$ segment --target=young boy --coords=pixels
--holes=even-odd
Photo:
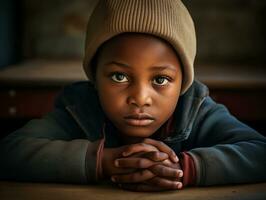
[[[0,146],[1,157],[0,174],[1,179],[28,181],[88,183],[110,180],[122,188],[137,191],[148,191],[173,190],[188,186],[197,186],[257,182],[266,180],[265,168],[266,164],[265,155],[266,139],[254,130],[245,125],[232,116],[224,106],[217,104],[208,96],[208,89],[201,83],[194,80],[193,65],[196,52],[196,40],[193,22],[187,10],[180,0],[100,0],[91,17],[88,26],[84,63],[84,68],[91,82],[80,82],[67,87],[57,99],[54,111],[40,119],[30,121],[27,125],[11,134],[2,140]]]

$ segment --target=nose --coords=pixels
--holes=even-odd
[[[131,86],[129,95],[127,99],[127,103],[130,105],[133,105],[140,108],[143,107],[147,106],[151,106],[152,104],[152,92],[150,88],[145,84],[137,84],[133,86]]]

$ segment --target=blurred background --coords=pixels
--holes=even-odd
[[[1,0],[1,56],[8,53],[14,54],[10,60],[11,64],[16,58],[16,56],[20,56],[24,59],[35,58],[51,58],[61,59],[83,58],[83,53],[84,39],[87,20],[97,0],[77,0],[73,1],[53,0],[23,0],[19,1],[15,0]],[[258,64],[264,64],[266,60],[265,51],[266,53],[266,1],[262,0],[191,0],[183,0],[194,18],[197,32],[198,44],[198,52],[197,63],[217,63]],[[1,65],[6,64],[1,57]],[[11,36],[14,40],[8,40]]]
[[[81,67],[85,37],[86,24],[97,0],[77,0],[73,1],[53,0],[1,0],[0,8],[0,128],[2,136],[21,126],[30,119],[41,116],[52,109],[54,98],[63,86],[72,82],[86,79]],[[211,95],[215,100],[228,106],[229,110],[241,120],[265,134],[266,128],[266,83],[265,79],[266,71],[266,0],[183,0],[193,17],[196,28],[198,44],[198,51],[195,64],[196,78],[200,80],[209,86]]]

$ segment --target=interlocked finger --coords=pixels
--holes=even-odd
[[[142,157],[147,158],[155,162],[158,162],[163,161],[167,159],[168,159],[168,155],[166,153],[157,151],[152,151],[150,152],[146,152],[141,155]]]
[[[133,173],[128,174],[116,175],[112,176],[111,180],[114,182],[119,183],[138,183],[146,181],[156,176],[149,170],[147,169],[143,170],[140,170]]]
[[[161,141],[154,140],[149,138],[147,138],[143,140],[143,143],[152,145],[158,149],[158,150],[162,152],[167,153],[173,162],[178,162],[179,160],[175,153],[171,148]]]
[[[116,167],[129,168],[142,169],[151,167],[155,163],[151,160],[146,158],[132,157],[127,157],[129,158],[124,158],[116,159],[115,161],[115,165]]]
[[[158,149],[154,146],[149,144],[141,143],[136,143],[138,144],[133,144],[125,148],[122,154],[124,156],[129,156],[136,153],[143,152],[158,151]]]
[[[159,165],[154,165],[149,168],[155,175],[156,173],[156,176],[163,177],[174,178],[172,179],[176,178],[177,179],[183,177],[183,172],[182,170],[173,168],[158,164]]]
[[[153,178],[146,181],[145,183],[159,187],[171,190],[181,189],[183,187],[182,182],[173,180],[171,180],[159,177],[157,177],[157,176]]]

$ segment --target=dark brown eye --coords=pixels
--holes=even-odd
[[[158,77],[157,77],[153,80],[153,84],[163,86],[161,85],[166,85],[169,81],[166,77],[160,76]]]
[[[127,82],[128,80],[126,76],[124,74],[120,73],[113,73],[111,77],[112,80],[119,83]]]

